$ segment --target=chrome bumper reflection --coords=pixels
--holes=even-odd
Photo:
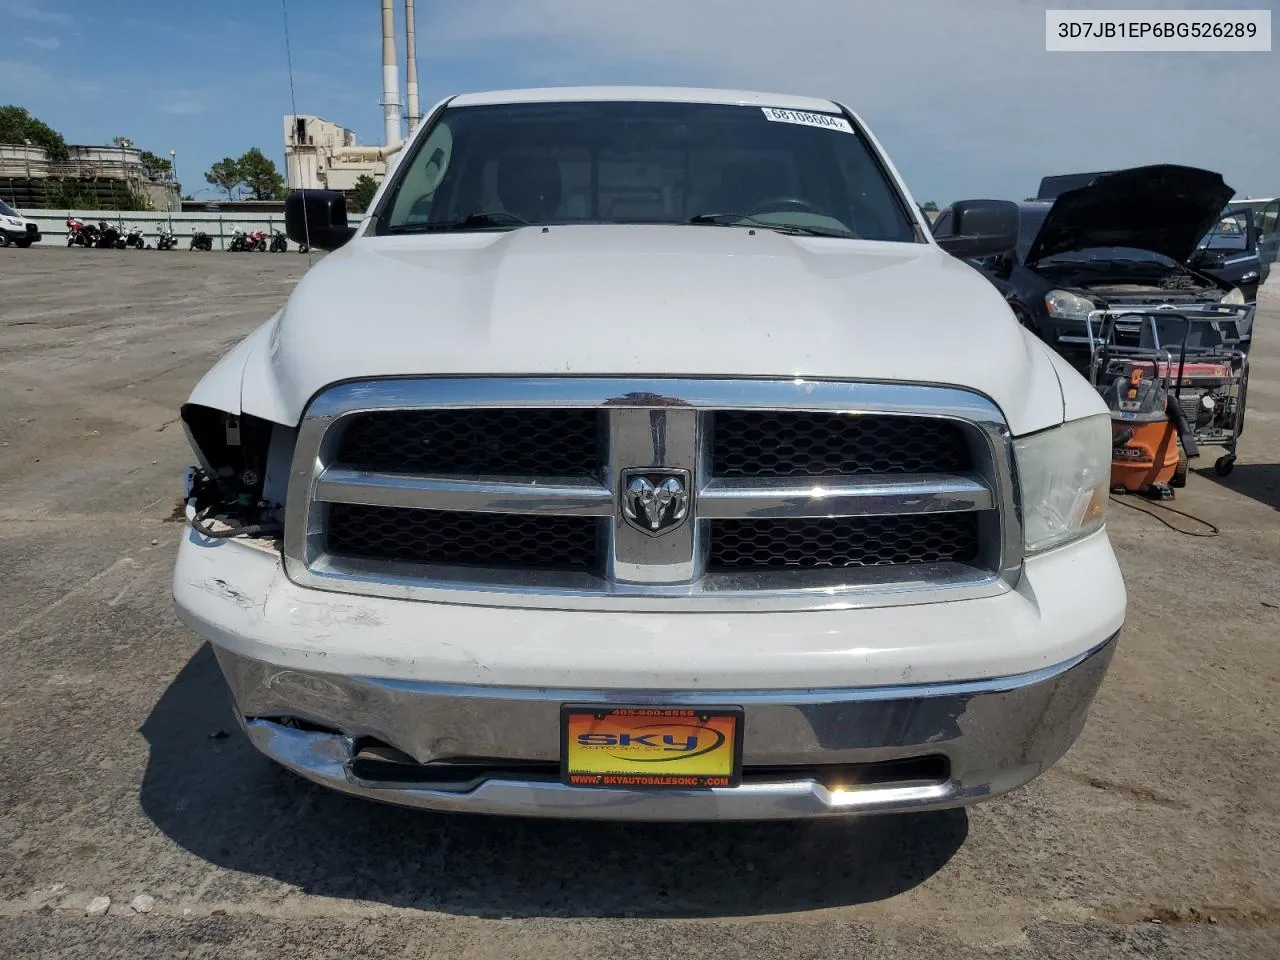
[[[1076,740],[1114,651],[1116,637],[1078,658],[1034,673],[982,681],[842,690],[657,692],[462,687],[336,676],[285,669],[218,650],[249,739],[266,755],[308,779],[339,790],[377,800],[430,809],[527,816],[644,820],[777,819],[944,808],[976,802],[1022,785],[1048,768]],[[421,763],[460,757],[544,761],[559,759],[559,706],[566,701],[683,704],[733,704],[745,707],[745,767],[806,766],[868,763],[940,753],[950,762],[950,775],[944,783],[892,784],[833,790],[810,778],[748,783],[736,788],[690,791],[583,790],[542,779],[496,776],[463,790],[361,781],[352,771],[353,749],[358,738],[369,737],[387,743]],[[336,732],[300,729],[285,722],[292,718]]]

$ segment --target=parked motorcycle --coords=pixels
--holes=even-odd
[[[68,217],[65,222],[68,228],[67,239],[67,247],[76,246],[88,247],[93,246],[96,239],[97,228],[90,224],[86,224],[78,218]]]
[[[124,246],[128,248],[143,249],[146,247],[146,241],[141,227],[134,227],[129,230],[124,239]]]
[[[237,228],[233,233],[233,237],[227,249],[231,252],[265,252],[267,248],[267,234],[262,231],[255,231],[247,232]]]
[[[196,230],[193,234],[190,244],[189,250],[206,252],[212,250],[212,239],[210,235],[204,231]]]
[[[287,238],[285,234],[279,231],[274,231],[270,244],[270,252],[274,253],[283,252],[287,252],[288,248]]]
[[[161,227],[157,235],[156,246],[156,250],[171,250],[176,248],[177,244],[177,238],[173,231],[166,227]]]
[[[125,243],[117,227],[109,224],[105,221],[99,221],[95,240],[93,246],[99,249],[124,249]]]

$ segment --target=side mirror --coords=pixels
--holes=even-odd
[[[348,225],[345,195],[335,191],[305,189],[291,193],[286,200],[285,209],[286,232],[288,237],[298,243],[320,250],[334,250],[348,242],[355,233],[355,228]]]
[[[947,252],[962,259],[980,259],[1007,253],[1014,249],[1018,240],[1019,212],[1016,202],[997,200],[968,200],[953,204],[953,235],[937,239],[938,245]]]

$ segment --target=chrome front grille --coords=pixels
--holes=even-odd
[[[304,585],[349,592],[476,604],[603,609],[800,609],[918,602],[998,593],[1013,586],[1021,567],[1021,537],[1013,495],[1009,435],[995,406],[978,395],[950,388],[812,381],[452,378],[355,382],[326,390],[309,406],[298,433],[286,510],[285,559],[289,577]]]

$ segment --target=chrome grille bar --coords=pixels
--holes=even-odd
[[[994,494],[985,481],[976,476],[918,475],[887,480],[876,476],[826,477],[822,482],[750,478],[734,480],[713,479],[697,492],[698,519],[861,517],[990,510],[995,506]],[[613,491],[599,482],[569,478],[462,478],[351,470],[329,466],[317,480],[314,501],[466,512],[537,514],[565,516],[612,517],[616,514]],[[641,550],[653,541],[641,540]]]
[[[361,471],[329,466],[320,474],[313,497],[316,501],[468,512],[560,515],[566,516],[611,517],[614,513],[614,498],[609,488],[595,481],[570,478],[464,478]]]
[[[877,476],[827,477],[820,482],[746,478],[739,480],[714,479],[698,493],[698,517],[703,519],[860,517],[990,510],[995,506],[995,496],[989,485],[978,476],[914,475],[887,479]]]

